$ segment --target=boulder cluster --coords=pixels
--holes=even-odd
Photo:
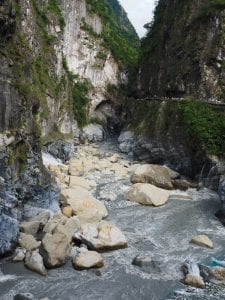
[[[130,186],[124,190],[124,199],[132,202],[136,205],[143,205],[159,207],[166,205],[168,201],[177,200],[192,201],[192,195],[186,190],[195,187],[195,184],[186,178],[182,178],[180,174],[165,166],[153,164],[139,164],[131,163],[118,153],[106,156],[102,156],[97,147],[86,145],[77,148],[75,156],[66,163],[46,163],[46,167],[55,177],[58,185],[61,189],[60,198],[60,212],[53,214],[48,211],[44,211],[37,215],[24,221],[20,225],[20,234],[17,247],[13,258],[14,262],[24,261],[25,267],[46,277],[48,269],[59,267],[64,264],[70,259],[75,269],[80,271],[92,268],[100,268],[104,266],[103,252],[124,248],[128,246],[127,239],[120,229],[106,220],[108,212],[103,200],[108,201],[115,201],[118,195],[112,195],[110,190],[99,191],[99,200],[95,196],[97,183],[93,179],[93,174],[113,172],[118,180],[130,179]],[[183,282],[191,286],[205,288],[205,279],[197,264],[186,262],[183,269],[185,275]],[[155,271],[161,268],[160,262],[153,260],[150,256],[141,256],[134,257],[133,264],[139,267]],[[215,246],[208,236],[201,234],[193,237],[190,241],[196,247],[202,246],[211,249]],[[221,265],[219,269],[213,269],[206,274],[220,278],[224,274]]]
[[[25,266],[29,269],[46,277],[48,269],[59,267],[64,264],[70,258],[75,269],[82,270],[92,268],[101,268],[104,264],[101,252],[127,247],[127,241],[125,236],[117,226],[104,220],[108,215],[107,210],[103,202],[94,197],[92,191],[97,183],[85,180],[83,176],[95,168],[107,168],[107,164],[112,164],[118,161],[117,154],[105,160],[99,161],[99,167],[92,160],[72,158],[68,164],[50,164],[47,166],[49,170],[56,178],[58,184],[61,188],[60,199],[60,212],[53,214],[48,211],[44,211],[36,216],[24,221],[20,225],[20,232],[18,245],[13,258],[14,263],[24,261]],[[117,167],[116,171],[122,175],[122,168]]]

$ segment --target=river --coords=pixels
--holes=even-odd
[[[179,281],[182,277],[180,267],[187,258],[209,265],[211,257],[223,258],[225,254],[225,229],[213,215],[219,206],[219,199],[217,194],[207,189],[197,190],[188,190],[193,200],[170,200],[165,206],[157,208],[134,204],[124,199],[124,193],[131,184],[128,176],[120,178],[111,171],[106,169],[99,171],[95,171],[88,175],[86,179],[93,180],[97,183],[95,194],[99,199],[109,192],[116,196],[114,200],[105,201],[109,214],[107,220],[115,224],[121,229],[128,239],[128,248],[105,253],[103,255],[105,265],[102,269],[85,271],[80,272],[73,269],[70,258],[63,267],[48,271],[48,277],[44,278],[26,269],[21,262],[15,264],[6,261],[0,265],[0,300],[12,300],[15,293],[30,292],[38,298],[47,297],[51,300],[109,300],[124,299],[135,300],[144,299],[148,300],[189,299],[225,299],[223,288],[209,285],[204,291],[184,286]],[[192,237],[197,234],[206,234],[212,239],[215,245],[213,250],[196,246],[189,243]],[[103,157],[119,152],[115,141],[111,140],[95,146]],[[143,269],[131,264],[134,257],[141,254],[152,256],[154,264]],[[132,158],[120,153],[121,157],[129,164],[133,163]],[[174,295],[174,291],[179,291],[176,297]],[[88,152],[84,156],[88,157]]]

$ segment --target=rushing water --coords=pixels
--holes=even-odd
[[[11,300],[16,293],[23,292],[30,292],[39,298],[48,296],[50,300],[82,300],[91,299],[95,300],[102,299],[106,300],[123,299],[135,300],[144,299],[148,300],[173,299],[174,291],[181,290],[180,295],[176,299],[225,299],[223,288],[211,291],[209,287],[205,290],[200,290],[184,287],[179,281],[182,276],[180,269],[181,265],[188,257],[205,264],[209,264],[212,256],[220,258],[224,256],[225,244],[225,229],[213,215],[219,206],[218,194],[206,189],[188,191],[193,195],[193,200],[170,200],[164,207],[156,208],[138,205],[125,201],[123,196],[124,192],[130,185],[129,178],[119,179],[111,172],[105,170],[101,172],[95,172],[87,177],[97,181],[96,196],[108,191],[117,195],[117,199],[113,201],[105,201],[109,214],[108,220],[118,226],[124,233],[128,240],[128,248],[103,254],[105,266],[101,270],[78,271],[74,270],[70,260],[63,267],[49,271],[48,277],[44,278],[28,270],[20,263],[15,264],[9,263],[2,264],[0,275],[0,300]],[[192,245],[188,242],[195,234],[207,234],[214,242],[215,246],[213,250]],[[142,269],[131,264],[133,259],[138,254],[150,255],[155,262],[154,266]],[[113,143],[108,142],[98,146],[101,153],[113,153],[117,150]]]

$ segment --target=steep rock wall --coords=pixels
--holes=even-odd
[[[109,83],[116,86],[125,81],[124,67],[120,67],[108,48],[104,46],[101,37],[101,33],[103,26],[101,18],[96,14],[87,11],[86,1],[80,0],[65,1],[27,0],[0,0],[0,7],[0,147],[0,256],[11,251],[18,238],[18,221],[25,216],[36,214],[40,209],[47,208],[57,212],[59,191],[54,179],[45,168],[42,163],[41,150],[43,145],[47,145],[46,149],[50,148],[48,143],[63,139],[71,139],[77,134],[78,128],[88,116],[95,117],[96,106],[102,107],[97,116],[105,121],[104,106],[106,102],[113,111],[107,87]],[[59,142],[60,151],[63,143]],[[113,99],[116,105],[118,99]],[[52,147],[57,147],[57,142]]]
[[[202,0],[196,1],[186,0],[188,1],[170,0],[172,1],[160,0],[156,8],[154,22],[149,25],[149,32],[142,42],[142,48],[140,74],[140,90],[143,96],[176,97],[194,96],[202,99],[219,100],[224,101],[224,89],[225,85],[224,78],[225,73],[224,64],[225,55],[224,48],[224,43],[225,5],[220,1]]]
[[[125,82],[126,76],[119,68],[118,62],[116,62],[109,50],[102,46],[102,39],[95,36],[101,34],[103,25],[100,17],[95,14],[89,12],[85,1],[78,1],[75,0],[71,1],[62,1],[62,9],[66,23],[63,35],[62,43],[58,55],[58,60],[60,63],[60,58],[64,55],[67,61],[69,69],[75,74],[78,74],[81,78],[85,78],[89,80],[92,86],[89,95],[91,100],[89,110],[91,118],[102,117],[95,114],[96,107],[103,101],[107,100],[107,87],[109,84],[114,85],[118,85]],[[60,66],[59,64],[58,72],[60,73]]]

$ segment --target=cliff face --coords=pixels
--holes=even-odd
[[[21,118],[14,112],[19,110],[18,106],[22,101],[21,108],[26,115],[29,110],[24,103],[29,104],[35,116],[37,131],[40,130],[42,138],[48,139],[55,132],[61,134],[73,134],[77,126],[77,121],[80,126],[85,124],[88,118],[98,118],[102,121],[106,121],[101,103],[110,102],[109,86],[124,84],[127,80],[127,66],[124,58],[127,54],[124,45],[128,45],[135,55],[135,50],[129,39],[122,33],[119,42],[123,48],[123,52],[118,49],[120,45],[113,45],[112,41],[107,39],[106,27],[114,26],[112,34],[119,36],[120,33],[115,31],[120,27],[115,22],[116,16],[111,8],[103,1],[97,1],[94,10],[92,1],[61,1],[60,6],[56,0],[46,1],[24,0],[19,3],[15,1],[8,2],[4,1],[0,3],[1,13],[1,33],[3,47],[0,55],[3,62],[1,70],[2,81],[4,85],[1,90],[4,94],[1,98],[2,105],[1,112],[2,131],[9,129],[10,113],[16,117],[13,121],[16,128],[20,127],[17,118]],[[124,29],[134,40],[138,41],[136,34],[125,15],[123,19],[125,21]],[[80,111],[84,116],[84,120],[76,120]],[[22,114],[25,124],[28,118]],[[101,106],[102,111],[95,111]]]
[[[184,97],[189,95],[203,99],[220,100],[224,101],[224,88],[225,84],[224,79],[225,72],[224,65],[225,54],[224,49],[224,42],[225,6],[222,1],[202,0],[194,1],[189,0],[185,1],[171,0],[172,1],[160,0],[156,8],[154,21],[149,27],[149,32],[142,42],[142,48],[140,74],[140,91],[144,95],[167,97]]]
[[[211,169],[216,164],[215,156],[220,159],[224,158],[225,141],[224,136],[225,116],[223,107],[206,103],[194,99],[224,101],[225,74],[224,65],[225,52],[224,43],[225,6],[223,1],[212,0],[202,1],[160,0],[157,5],[153,22],[148,25],[148,34],[142,41],[138,85],[139,96],[147,97],[176,98],[184,98],[188,96],[183,102],[169,101],[134,101],[129,107],[131,128],[143,137],[134,146],[134,152],[136,156],[150,162],[166,164],[177,170],[182,174],[193,178],[208,177]],[[214,188],[218,188],[218,179],[221,172],[219,168],[214,180]]]
[[[17,239],[18,229],[17,220],[22,218],[25,210],[28,215],[41,208],[49,208],[56,211],[59,190],[54,180],[44,167],[42,163],[41,152],[42,145],[63,138],[72,138],[77,133],[78,127],[82,127],[92,118],[98,118],[106,123],[108,116],[105,107],[106,102],[111,113],[119,102],[111,96],[108,88],[109,84],[117,86],[126,82],[126,72],[128,67],[122,58],[126,55],[126,46],[121,57],[117,56],[122,52],[113,51],[113,45],[106,37],[106,28],[111,19],[104,20],[101,13],[111,9],[106,3],[99,0],[96,5],[101,4],[101,10],[94,11],[90,1],[78,0],[67,1],[43,0],[39,1],[33,0],[10,1],[0,0],[0,7],[0,151],[0,255],[9,252]],[[124,35],[119,42],[132,46]]]
[[[109,49],[105,48],[102,44],[101,34],[103,29],[103,25],[100,17],[96,14],[91,13],[85,1],[72,1],[62,1],[62,9],[66,24],[61,41],[58,46],[58,70],[59,74],[62,73],[62,67],[61,60],[63,54],[68,65],[69,70],[75,74],[77,74],[82,78],[86,78],[91,84],[89,92],[90,103],[89,104],[89,113],[91,118],[99,118],[104,121],[104,116],[100,112],[96,112],[96,109],[102,102],[107,100],[107,87],[109,84],[114,85],[118,85],[126,81],[126,76],[123,70],[119,68],[118,61],[116,61]]]

